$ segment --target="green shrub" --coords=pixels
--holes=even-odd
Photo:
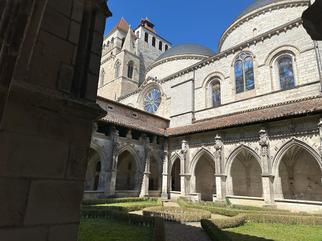
[[[202,219],[201,221],[201,225],[204,230],[205,230],[212,241],[232,241],[223,231],[212,222],[210,220]]]
[[[162,219],[153,217],[137,215],[135,214],[131,214],[114,210],[82,210],[81,214],[82,218],[89,219],[95,219],[99,218],[104,219],[111,219],[130,224],[135,225],[142,226],[146,226],[153,227],[153,237],[152,241],[165,241],[165,227],[164,222]]]
[[[238,227],[244,224],[246,220],[246,219],[245,215],[241,214],[238,215],[234,217],[226,218],[216,218],[211,220],[218,228],[222,229]]]
[[[250,214],[245,214],[245,218],[250,221],[257,223],[277,223],[295,225],[322,225],[322,217],[314,216],[315,215],[309,216],[302,216],[278,214],[266,214],[252,213],[248,213]]]
[[[153,217],[159,217],[169,221],[186,222],[200,221],[202,219],[206,219],[211,217],[211,213],[207,211],[203,210],[193,209],[188,208],[168,207],[150,207],[152,208],[147,208],[143,210],[143,215]]]

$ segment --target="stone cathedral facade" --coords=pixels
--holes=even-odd
[[[192,200],[223,201],[227,198],[233,203],[262,206],[267,205],[299,211],[322,212],[322,68],[321,63],[322,43],[313,41],[303,28],[301,15],[311,2],[306,0],[262,0],[255,2],[239,15],[222,35],[217,53],[200,45],[188,44],[174,46],[158,34],[149,19],[143,19],[137,28],[132,29],[123,18],[104,40],[100,80],[98,92],[98,104],[107,111],[107,115],[97,123],[93,132],[87,175],[85,198],[113,196],[156,196],[173,199],[184,197]]]

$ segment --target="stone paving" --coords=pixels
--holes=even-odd
[[[165,222],[165,227],[166,241],[211,241],[207,235],[203,230],[202,228],[183,224],[171,222]]]

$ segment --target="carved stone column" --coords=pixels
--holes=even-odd
[[[217,201],[224,201],[226,196],[226,180],[227,176],[222,174],[223,158],[223,150],[224,144],[223,144],[221,136],[217,135],[216,134],[215,140],[215,144],[214,146],[215,150],[215,154],[214,152],[216,166],[215,173],[216,171],[215,177],[216,193],[217,197]]]
[[[108,196],[115,195],[116,186],[117,170],[118,154],[120,145],[119,142],[119,131],[114,127],[113,126],[111,135],[112,137],[112,154],[110,162],[110,167],[108,173],[108,180],[110,180],[106,190],[105,193]]]
[[[271,173],[271,161],[269,155],[269,140],[267,132],[265,129],[263,129],[259,131],[259,138],[260,138],[259,142],[260,148],[261,146],[260,152],[262,167],[263,168],[262,172],[262,180],[263,196],[264,200],[267,205],[271,205],[274,203],[273,182],[274,179]]]
[[[162,181],[162,193],[161,195],[162,199],[167,199],[169,198],[169,194],[168,193],[169,188],[168,186],[169,182],[168,178],[169,176],[168,172],[169,172],[168,168],[169,164],[168,151],[168,142],[166,139],[164,145],[163,163]]]
[[[140,197],[149,197],[149,185],[150,167],[150,163],[151,151],[150,142],[148,137],[146,137],[145,140],[145,168],[144,172],[143,177],[141,188]]]
[[[183,140],[182,142],[182,146],[181,151],[180,153],[182,157],[181,159],[180,168],[181,168],[180,172],[181,190],[181,194],[182,196],[186,196],[188,194],[187,185],[189,183],[187,183],[190,176],[186,172],[186,165],[188,157],[187,157],[189,149],[189,146],[187,141]]]

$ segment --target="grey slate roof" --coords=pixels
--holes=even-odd
[[[156,61],[157,61],[170,57],[181,55],[189,55],[189,54],[193,55],[197,55],[210,56],[214,55],[214,52],[210,49],[206,47],[196,44],[181,44],[183,45],[178,45],[169,49],[161,55],[159,57]]]
[[[267,5],[269,5],[271,4],[286,1],[284,0],[253,0],[255,1],[244,10],[241,13],[238,17],[237,19],[238,19],[257,9],[259,9]]]

